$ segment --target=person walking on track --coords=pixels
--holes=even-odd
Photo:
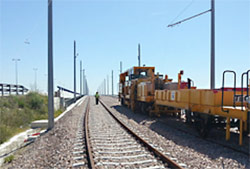
[[[99,99],[99,95],[97,91],[95,95],[96,101],[96,105],[98,105]]]

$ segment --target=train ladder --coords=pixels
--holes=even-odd
[[[221,105],[221,109],[224,113],[225,112],[229,113],[229,110],[224,110],[224,93],[225,77],[226,73],[230,73],[234,75],[234,85],[233,89],[234,93],[233,100],[233,107],[235,108],[236,105],[235,104],[236,87],[236,72],[231,70],[226,70],[223,72],[222,87],[222,94]],[[227,117],[226,128],[226,140],[229,140],[230,138],[230,119],[231,121],[230,117]]]
[[[241,110],[244,111],[244,100],[246,101],[246,105],[245,107],[248,108],[249,108],[250,101],[249,94],[249,74],[250,70],[247,71],[243,73],[242,72],[241,81],[241,99],[240,97],[241,103]],[[246,87],[247,93],[245,97],[243,93],[244,87],[244,78],[246,75]],[[250,112],[248,112],[248,122],[245,123],[244,126],[244,131],[247,131],[247,127],[248,125],[246,124],[250,121],[249,117],[250,118],[249,116]],[[241,125],[243,125],[241,121],[240,128],[242,128],[243,126]]]

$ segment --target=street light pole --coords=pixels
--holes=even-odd
[[[12,61],[15,61],[15,65],[16,77],[16,93],[18,96],[18,66],[17,62],[21,60],[17,58],[16,59],[12,59]]]
[[[37,71],[38,69],[37,68],[33,68],[33,69],[35,73],[35,77],[34,81],[35,79],[34,83],[35,93],[37,90]]]
[[[48,0],[48,128],[49,130],[53,128],[54,126],[54,95],[53,72],[53,31],[52,8],[52,0]]]

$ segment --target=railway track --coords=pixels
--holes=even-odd
[[[85,121],[86,111],[88,110],[88,106],[86,106],[86,110],[85,108],[84,113],[80,120],[79,119],[78,130],[76,132],[76,137],[73,139],[75,139],[73,147],[74,147],[73,150],[72,154],[74,163],[72,167],[77,168],[88,168],[88,163],[86,154],[85,135],[84,129],[85,127]],[[88,99],[85,104],[88,104],[89,102],[89,97]]]
[[[221,146],[239,153],[241,153],[248,156],[250,155],[248,149],[249,148],[245,146],[245,149],[243,146],[243,148],[237,144],[236,146],[233,146],[229,144],[226,144],[226,140],[225,142],[220,142],[219,140],[215,140],[211,138],[203,138],[197,133],[195,129],[191,130],[192,126],[185,124],[185,122],[181,121],[175,121],[171,123],[170,121],[166,121],[160,118],[157,118],[157,122],[158,121],[163,124],[167,126],[183,133],[186,134],[190,135],[197,138],[202,139],[207,142]],[[223,138],[225,137],[223,136],[225,135],[221,134]],[[222,133],[223,132],[225,131],[221,129]],[[178,125],[176,125],[172,124],[174,123]],[[128,111],[131,111],[129,108]],[[190,129],[187,129],[188,128]]]
[[[172,128],[179,131],[197,138],[202,139],[205,141],[209,142],[210,143],[216,144],[223,147],[230,149],[236,152],[241,153],[248,156],[250,155],[248,151],[248,147],[246,150],[242,150],[227,144],[224,144],[216,140],[214,140],[210,138],[203,138],[199,135],[198,135],[195,133],[191,132],[188,130],[172,125],[167,123],[162,120],[159,120],[159,121]],[[220,130],[223,131],[225,130]],[[238,144],[237,146],[239,146]]]
[[[85,113],[84,126],[84,131],[88,164],[89,168],[148,168],[152,169],[161,168],[183,168],[177,164],[177,163],[166,156],[157,150],[136,134],[132,131],[117,118],[102,101],[100,105],[89,106],[95,103],[92,99],[89,99],[87,108]]]

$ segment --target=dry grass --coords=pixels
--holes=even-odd
[[[0,144],[4,142],[14,135],[28,128],[31,122],[35,120],[46,119],[48,118],[48,108],[47,103],[48,99],[47,96],[42,95],[37,93],[32,92],[24,96],[15,96],[1,97],[0,100]],[[55,112],[55,116],[57,116],[62,113],[62,110],[58,110]]]

